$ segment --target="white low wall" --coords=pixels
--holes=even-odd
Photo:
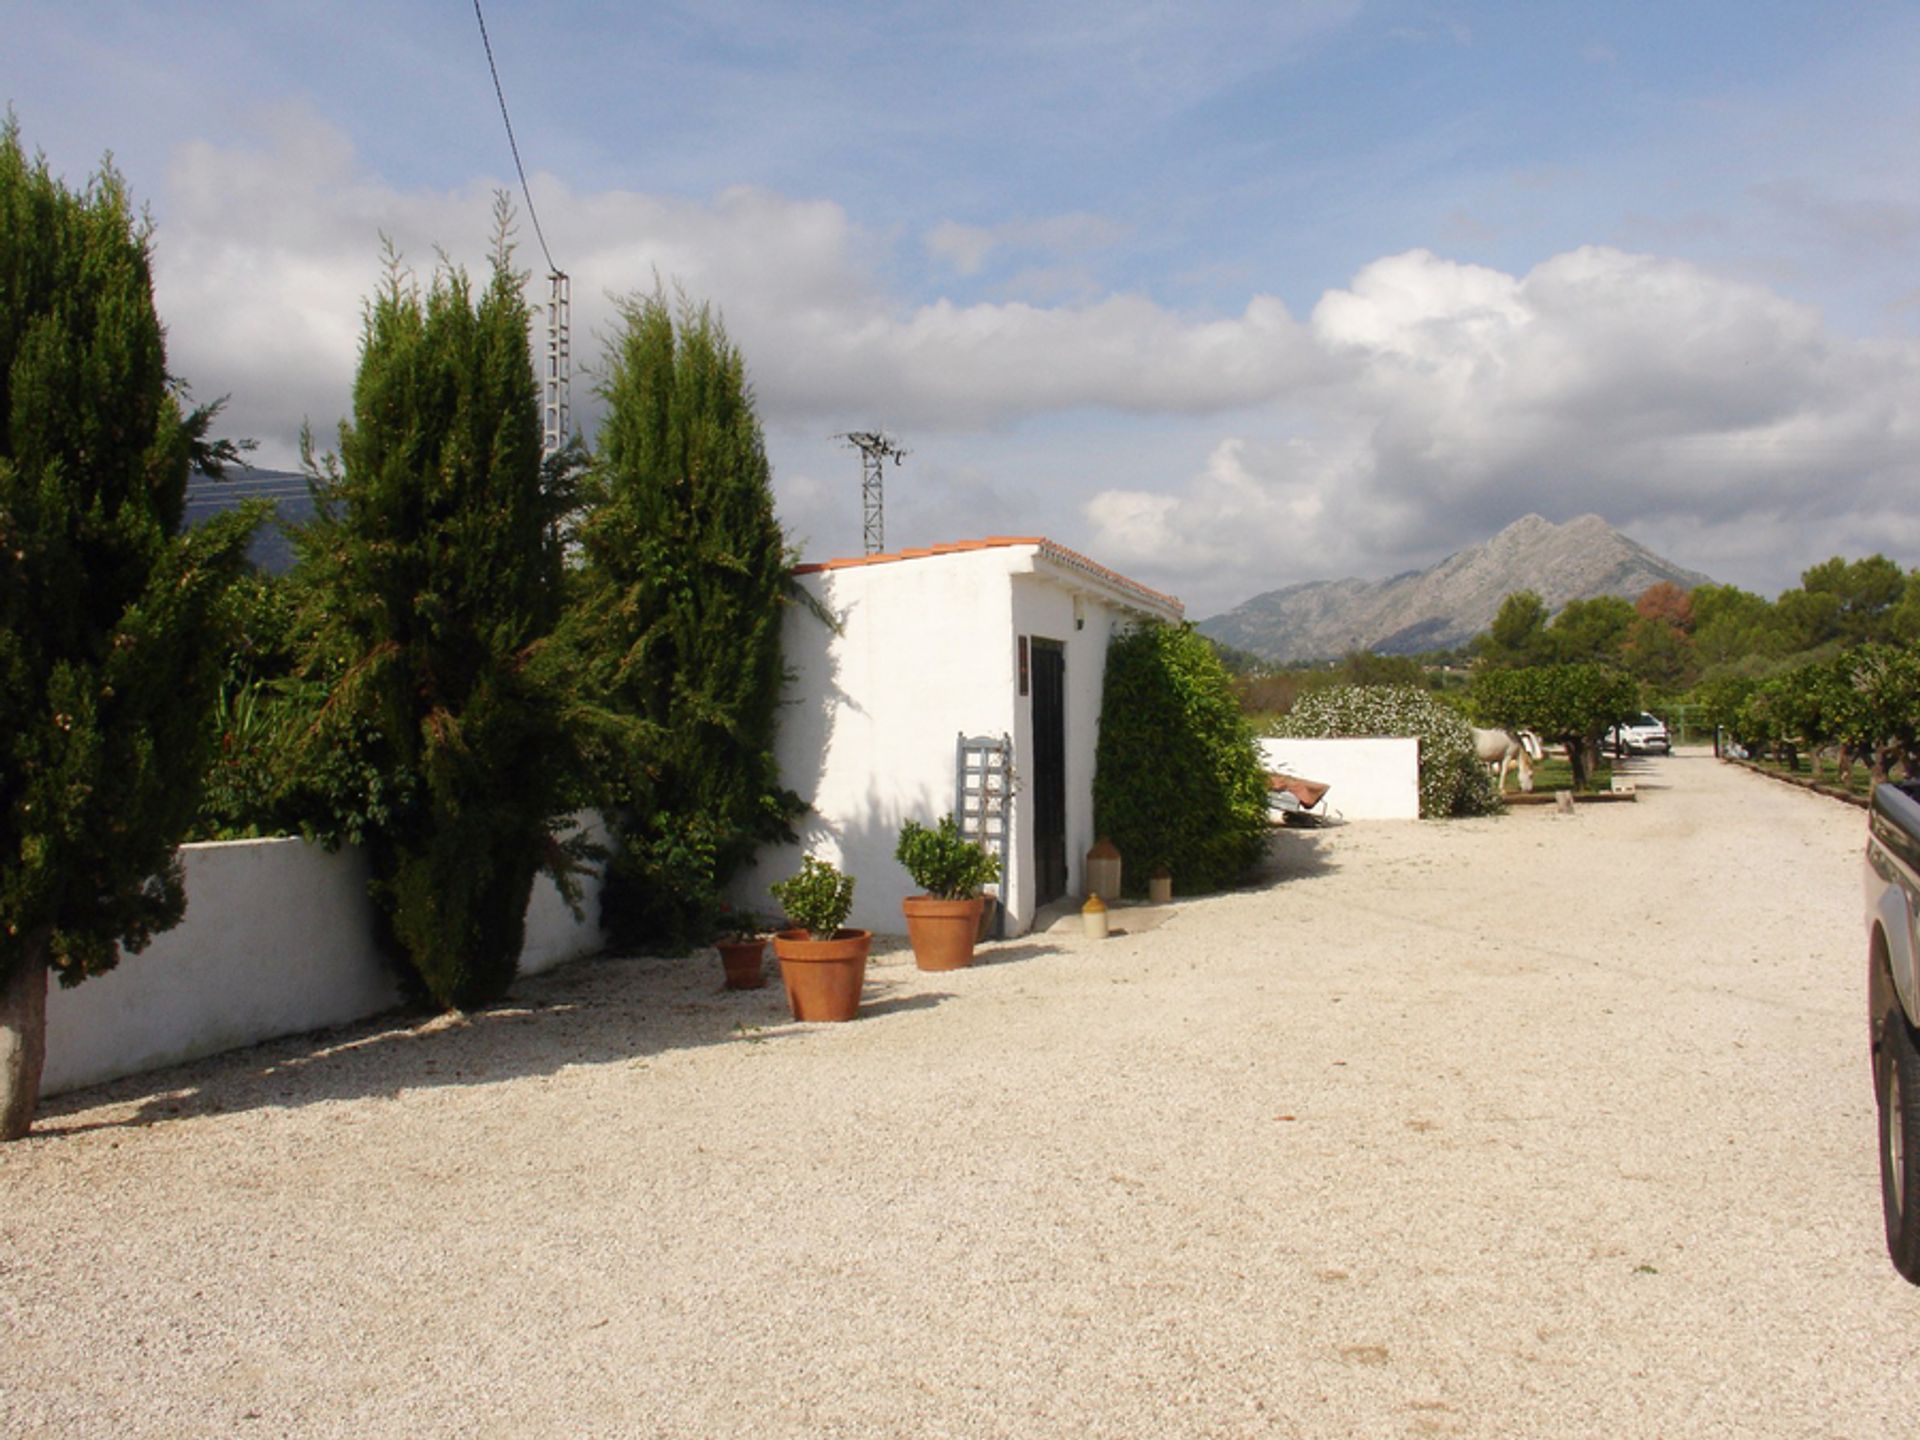
[[[1414,738],[1345,738],[1323,739],[1267,737],[1259,741],[1266,769],[1328,784],[1327,804],[1344,818],[1351,820],[1402,820],[1419,818],[1418,740]]]
[[[47,1001],[47,1053],[41,1093],[50,1095],[291,1034],[357,1021],[393,1007],[401,998],[392,972],[376,950],[365,860],[355,849],[332,853],[297,838],[208,843],[181,847],[189,908],[183,922],[110,972],[69,990],[54,984]],[[583,918],[575,920],[550,879],[541,875],[530,898],[520,971],[531,974],[603,947],[596,883],[584,876]]]

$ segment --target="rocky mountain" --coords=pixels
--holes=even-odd
[[[1489,626],[1505,595],[1526,588],[1539,593],[1551,613],[1572,600],[1611,595],[1632,599],[1662,579],[1688,589],[1711,579],[1663,559],[1591,514],[1558,525],[1530,514],[1479,545],[1455,553],[1428,569],[1377,581],[1350,579],[1299,584],[1257,595],[1229,612],[1198,622],[1200,632],[1271,661],[1290,662],[1337,657],[1356,648],[1394,655],[1458,646]]]

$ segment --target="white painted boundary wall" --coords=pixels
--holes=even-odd
[[[1330,785],[1326,804],[1348,820],[1419,819],[1418,739],[1414,738],[1268,738],[1259,741],[1266,768]]]
[[[50,1095],[261,1042],[367,1018],[397,1005],[401,997],[391,971],[376,949],[364,856],[349,848],[336,853],[295,838],[193,844],[181,847],[189,909],[181,925],[161,935],[141,954],[124,956],[118,968],[70,990],[52,984],[47,1009],[47,1056],[41,1091]],[[605,947],[598,917],[598,877],[583,877],[583,920],[574,919],[549,877],[540,875],[530,898],[520,973],[534,973]]]

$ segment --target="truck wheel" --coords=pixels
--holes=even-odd
[[[1879,1150],[1885,1228],[1889,1253],[1896,1270],[1911,1283],[1920,1284],[1920,1054],[1899,1005],[1891,1006],[1882,1023],[1880,1049],[1875,1071],[1879,1124]]]

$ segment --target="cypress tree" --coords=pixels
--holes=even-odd
[[[555,857],[568,755],[563,697],[545,649],[561,607],[561,545],[542,475],[539,416],[521,277],[512,272],[508,213],[502,201],[491,279],[476,297],[464,272],[442,265],[424,295],[390,252],[386,281],[367,308],[351,424],[341,425],[339,460],[314,469],[317,519],[300,540],[310,633],[303,665],[308,679],[324,678],[331,692],[308,737],[309,756],[349,751],[378,794],[360,799],[350,824],[369,850],[372,894],[408,981],[439,1005],[467,1008],[499,997],[515,975],[533,876]]]
[[[77,194],[23,154],[15,121],[0,125],[0,1139],[18,1138],[32,1125],[43,1059],[46,986],[50,969],[66,985],[104,971],[181,918],[185,904],[176,845],[193,820],[211,734],[206,721],[223,660],[222,595],[240,571],[253,515],[235,514],[181,535],[189,461],[203,449],[210,407],[183,415],[180,392],[167,378],[163,331],[153,305],[147,228],[134,220],[124,183],[109,166]]]
[[[671,948],[704,938],[722,889],[762,842],[787,838],[800,802],[780,786],[773,743],[783,672],[779,639],[791,564],[774,512],[770,471],[742,356],[710,309],[682,301],[677,310],[658,292],[624,301],[598,389],[607,406],[589,476],[575,645],[588,691],[599,704],[633,718],[642,740],[604,755],[600,776],[617,834],[602,918],[620,945]]]

